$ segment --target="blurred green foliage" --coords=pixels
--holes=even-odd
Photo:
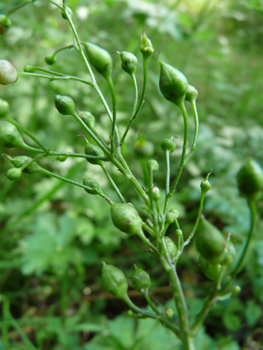
[[[263,6],[261,0],[185,0],[157,1],[69,0],[68,5],[72,8],[80,38],[96,43],[111,52],[114,59],[114,83],[117,93],[119,130],[124,130],[133,105],[133,90],[126,74],[122,72],[116,50],[133,52],[141,60],[139,49],[139,37],[144,27],[160,58],[181,70],[199,91],[198,108],[201,123],[198,147],[192,159],[186,166],[173,203],[180,213],[182,227],[188,232],[197,212],[200,193],[199,184],[213,167],[211,178],[212,189],[207,196],[204,213],[218,228],[231,233],[237,250],[241,249],[248,227],[248,211],[236,188],[235,175],[245,156],[250,155],[263,165],[263,116],[261,112],[263,84],[262,75]],[[78,349],[93,350],[163,348],[172,349],[179,346],[173,335],[152,320],[132,320],[121,314],[125,306],[119,300],[107,299],[101,294],[100,277],[100,264],[102,259],[119,266],[131,278],[133,262],[148,270],[153,280],[153,288],[162,286],[164,291],[168,283],[160,267],[147,253],[136,238],[129,238],[115,229],[110,220],[107,203],[81,190],[37,174],[23,175],[19,181],[11,182],[6,179],[5,174],[10,165],[3,157],[0,161],[0,221],[1,239],[0,254],[2,317],[0,349],[22,350],[32,348],[52,350]],[[82,152],[85,142],[79,135],[82,131],[69,116],[60,116],[54,106],[53,98],[55,94],[70,95],[81,110],[89,110],[96,118],[96,130],[107,139],[110,125],[99,99],[89,87],[73,82],[48,82],[40,79],[20,78],[16,84],[0,88],[0,97],[10,103],[10,115],[35,134],[46,146],[56,150]],[[263,301],[263,267],[262,221],[263,201],[259,201],[259,217],[256,234],[243,269],[235,281],[243,288],[240,295],[218,303],[212,310],[196,340],[197,348],[221,350],[253,349],[263,343],[262,305]],[[72,43],[72,35],[66,22],[55,8],[46,1],[38,1],[11,15],[13,26],[0,38],[1,58],[9,59],[19,71],[27,64],[47,67],[44,57],[64,45]],[[155,144],[155,159],[160,163],[160,170],[156,174],[156,185],[163,189],[165,181],[165,163],[160,144],[163,139],[176,135],[177,149],[172,155],[171,169],[172,179],[176,174],[182,142],[183,121],[178,111],[159,94],[158,87],[159,68],[155,57],[150,61],[149,80],[145,104],[123,149],[125,157],[129,158],[132,169],[138,178],[142,177],[140,166],[133,153],[133,143],[140,131]],[[179,270],[191,313],[195,315],[200,311],[201,303],[211,288],[211,282],[207,280],[198,267],[198,255],[193,245],[180,260]],[[42,164],[51,170],[79,181],[83,175],[95,176],[109,195],[114,196],[102,173],[86,161],[78,162],[69,159],[62,163],[54,159],[51,163],[43,159]],[[88,76],[85,68],[75,51],[61,52],[53,69],[84,77]],[[141,206],[136,193],[113,169],[112,173],[121,191],[130,201]],[[0,12],[5,13],[21,1],[11,1],[0,3]],[[98,75],[98,83],[109,102],[110,95],[103,80]],[[156,299],[167,302],[172,295],[156,293]],[[137,73],[139,86],[143,85],[141,65]],[[3,153],[18,155],[17,150],[4,149]],[[190,118],[190,128],[193,136],[193,122]],[[138,296],[136,301],[144,305]]]

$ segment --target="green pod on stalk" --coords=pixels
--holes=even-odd
[[[33,159],[27,156],[17,156],[13,158],[9,157],[8,157],[10,162],[17,168],[21,168],[22,167],[33,160]],[[23,171],[30,174],[35,173],[39,171],[41,171],[42,168],[35,162],[33,162],[33,163],[26,167]]]
[[[134,274],[132,278],[132,287],[138,292],[143,294],[150,288],[151,284],[151,279],[148,273],[142,269],[138,268],[135,264],[135,270]]]
[[[0,59],[0,85],[6,85],[11,84],[17,81],[18,77],[16,69],[14,67],[9,61]]]
[[[83,181],[83,185],[84,185],[91,188],[89,189],[85,189],[86,192],[93,195],[97,195],[102,193],[101,187],[99,183],[94,179],[90,178],[84,178]]]
[[[198,96],[198,91],[193,86],[189,84],[186,92],[185,100],[190,102],[195,101]]]
[[[154,51],[154,49],[150,39],[147,36],[144,30],[141,36],[141,41],[140,50],[144,58],[148,59],[153,53]]]
[[[8,169],[7,173],[6,174],[6,175],[8,179],[13,181],[18,179],[21,175],[22,173],[21,169],[14,168]]]
[[[11,20],[6,16],[4,14],[0,14],[0,35],[3,35],[12,24]]]
[[[115,296],[115,297],[119,297],[121,298],[127,295],[128,285],[126,278],[124,274],[121,270],[117,268],[112,265],[109,265],[104,262],[103,263],[101,276],[102,278],[102,286],[105,291]]]
[[[28,147],[25,143],[21,135],[15,126],[11,123],[7,121],[1,120],[0,121],[0,146],[3,146],[8,148],[12,148],[19,147],[26,148]]]
[[[1,117],[8,113],[9,109],[9,105],[8,102],[0,98],[0,117]]]
[[[120,56],[121,60],[121,66],[124,71],[130,75],[134,74],[136,72],[138,63],[137,57],[133,54],[129,52],[124,51],[120,52],[117,51],[117,52]]]
[[[134,206],[130,203],[114,203],[112,204],[111,205],[111,215],[112,221],[115,227],[116,227],[123,232],[127,234],[131,235],[135,234],[140,235],[142,231],[142,220]]]
[[[54,100],[55,98],[55,106],[61,115],[70,115],[74,116],[75,112],[75,104],[72,98],[68,96],[55,95]]]
[[[170,261],[174,261],[177,255],[177,249],[178,251],[177,247],[172,239],[166,236],[164,238],[167,250],[169,257],[172,260]]]
[[[198,263],[203,273],[204,273],[206,277],[214,281],[216,281],[218,278],[222,268],[223,267],[219,264],[213,264],[205,259],[202,255],[200,255]]]
[[[88,155],[92,156],[103,157],[104,155],[104,153],[100,147],[96,145],[89,143],[87,143],[85,147],[85,154]],[[87,157],[87,161],[92,164],[100,165],[102,164],[102,160],[97,159],[99,160],[88,158]]]
[[[87,54],[89,60],[91,64],[97,71],[99,73],[107,80],[111,77],[112,69],[112,59],[109,53],[104,49],[92,43],[86,41],[84,44],[85,50]]]

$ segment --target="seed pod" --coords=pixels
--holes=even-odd
[[[9,109],[9,105],[8,102],[0,98],[0,117],[1,117],[8,113]]]
[[[84,121],[86,125],[93,128],[95,124],[95,118],[90,112],[86,111],[79,111],[78,114],[79,112],[79,117]]]
[[[141,41],[140,50],[144,58],[148,58],[153,54],[154,50],[153,46],[150,39],[147,36],[144,30],[141,36]]]
[[[130,317],[135,317],[135,314],[131,311],[133,310],[128,310],[127,312],[127,316]]]
[[[248,200],[257,200],[259,197],[261,193],[263,186],[263,170],[259,163],[250,158],[247,158],[245,162],[241,167],[237,175],[238,188],[240,193]]]
[[[104,155],[104,153],[99,146],[89,143],[87,143],[85,147],[85,154],[88,155],[92,156],[103,157]],[[94,159],[88,158],[87,157],[87,161],[91,163],[92,164],[100,165],[103,163],[101,162],[103,161]]]
[[[134,274],[132,278],[132,287],[138,292],[143,294],[150,288],[151,284],[151,280],[149,274],[145,271],[143,269],[137,268],[136,264],[135,266],[135,270]]]
[[[173,211],[169,211],[166,215],[166,222],[167,224],[171,224],[173,223],[175,219],[175,215],[174,215]]]
[[[151,168],[153,173],[157,171],[158,171],[159,167],[159,165],[157,161],[153,159],[150,159],[148,162],[148,167]]]
[[[142,231],[142,220],[132,203],[113,203],[111,206],[111,215],[112,221],[115,227],[116,227],[123,232],[130,235],[136,234],[140,234]]]
[[[31,161],[33,159],[27,156],[17,156],[13,158],[9,157],[9,161],[17,168],[20,168]],[[41,167],[35,162],[25,168],[23,171],[30,174],[40,171],[41,171]]]
[[[117,50],[117,52],[120,56],[122,64],[121,65],[122,69],[126,72],[131,75],[135,73],[137,69],[138,62],[137,57],[133,54],[125,51],[119,52]]]
[[[161,196],[159,188],[155,186],[155,187],[152,188],[152,197],[154,201],[158,201],[159,200]]]
[[[226,247],[226,241],[224,237],[218,229],[208,221],[201,217],[198,228],[196,232],[196,247],[200,254],[207,260],[212,264],[216,264],[220,262],[224,255],[225,245]]]
[[[177,247],[171,238],[170,238],[166,236],[164,238],[166,245],[166,246],[169,256],[170,257],[171,261],[174,261],[177,255]]]
[[[171,211],[175,216],[175,218],[178,218],[179,216],[179,211],[175,209],[170,209],[170,213]]]
[[[8,148],[21,147],[27,146],[24,142],[21,135],[17,129],[14,125],[6,121],[0,120],[0,146],[3,146]]]
[[[17,72],[13,65],[8,61],[6,60],[0,60],[0,85],[7,85],[16,82],[18,78]]]
[[[216,280],[218,279],[222,266],[219,264],[213,264],[208,261],[202,256],[200,255],[198,263],[202,271],[205,275],[208,278],[215,281]]]
[[[204,194],[208,192],[211,188],[211,185],[209,181],[207,180],[203,181],[202,181],[200,185],[201,189],[201,192]]]
[[[172,66],[161,61],[159,61],[161,70],[160,72],[159,85],[160,90],[164,97],[172,103],[177,104],[183,99],[184,99],[188,88],[188,82],[184,74]]]
[[[55,106],[61,115],[70,115],[74,116],[75,112],[75,105],[73,99],[68,96],[55,95]]]
[[[49,55],[44,58],[45,62],[49,65],[53,65],[57,60],[56,56],[54,54],[50,54],[52,55]]]
[[[102,272],[101,276],[102,278],[102,286],[105,291],[115,296],[116,297],[122,297],[126,296],[128,288],[128,284],[125,276],[123,272],[117,268],[112,265],[108,265],[104,262],[103,261]]]
[[[14,168],[12,168],[8,170],[6,175],[8,179],[12,180],[12,181],[16,180],[21,176],[22,172],[20,169]]]
[[[60,155],[55,158],[61,162],[65,162],[63,161],[67,160],[68,157],[65,155]]]
[[[67,20],[68,19],[66,14],[65,11],[61,11],[61,15],[63,19]],[[73,13],[71,9],[68,7],[66,7],[67,12],[70,17],[71,17]]]
[[[83,184],[88,187],[90,187],[90,189],[85,189],[86,192],[93,195],[97,195],[102,193],[101,187],[98,182],[94,179],[90,178],[84,178],[83,180]]]
[[[147,141],[142,137],[138,137],[140,138],[136,140],[134,144],[134,151],[136,155],[140,158],[147,158],[151,157],[154,153],[154,144],[151,142]]]
[[[198,92],[193,86],[189,85],[188,84],[188,88],[186,93],[185,100],[190,102],[196,100],[196,99],[198,96]]]
[[[236,255],[236,250],[233,244],[230,240],[227,240],[226,247],[224,255],[221,260],[220,263],[222,265],[230,265],[235,261]]]
[[[234,294],[236,294],[240,293],[241,289],[242,288],[238,285],[235,285],[232,290],[233,295]]]
[[[171,153],[175,150],[176,146],[175,142],[171,139],[164,139],[161,144],[161,149],[162,147],[163,151],[169,151]]]
[[[175,313],[173,309],[170,307],[168,308],[164,311],[165,318],[166,317],[168,319],[172,319]]]
[[[183,235],[183,231],[180,229],[176,229],[175,234],[178,238],[181,238]]]
[[[106,79],[110,78],[112,71],[112,59],[109,53],[104,49],[96,45],[89,42],[85,42],[84,45],[88,58],[92,66]]]
[[[3,35],[6,31],[12,24],[11,20],[6,16],[4,14],[0,14],[0,35]]]

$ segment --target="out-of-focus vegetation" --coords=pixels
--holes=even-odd
[[[131,276],[135,255],[136,264],[147,269],[153,279],[153,296],[164,304],[171,305],[168,282],[160,267],[143,248],[137,238],[127,236],[117,231],[111,223],[107,203],[81,190],[38,174],[24,175],[16,182],[9,181],[4,175],[11,164],[2,158],[0,162],[0,288],[2,313],[0,349],[21,350],[30,348],[59,350],[162,349],[165,342],[167,350],[180,347],[173,335],[151,320],[136,321],[125,316],[125,304],[103,293],[100,283],[100,269],[102,259],[115,264]],[[233,233],[232,239],[239,250],[242,246],[248,227],[248,209],[237,191],[235,176],[245,156],[250,155],[263,165],[262,63],[263,17],[263,4],[261,0],[185,0],[155,1],[71,0],[67,2],[72,9],[81,40],[89,40],[107,49],[115,58],[113,77],[117,92],[118,120],[123,130],[131,112],[133,101],[133,89],[127,76],[120,68],[119,58],[115,50],[131,51],[140,59],[139,38],[144,27],[160,58],[181,70],[199,91],[198,108],[201,123],[198,147],[192,159],[187,165],[173,201],[183,220],[182,225],[186,231],[194,219],[198,208],[200,192],[199,184],[212,167],[210,181],[213,186],[206,199],[204,213],[219,229]],[[10,103],[10,115],[37,135],[44,144],[53,149],[81,152],[84,144],[79,126],[70,117],[59,115],[53,103],[55,94],[70,95],[82,110],[88,110],[95,115],[97,129],[107,137],[109,123],[99,99],[91,89],[74,82],[48,82],[43,80],[21,77],[16,84],[0,88],[0,97]],[[263,337],[263,219],[263,200],[258,201],[259,215],[255,237],[243,268],[235,280],[243,288],[240,294],[217,304],[212,310],[196,341],[196,349],[233,350],[262,349]],[[46,67],[44,57],[64,45],[72,43],[72,36],[67,23],[53,6],[43,0],[27,6],[12,15],[13,25],[0,40],[1,59],[9,59],[19,71],[27,64]],[[172,155],[172,176],[176,174],[182,139],[183,121],[178,111],[161,97],[158,88],[159,67],[155,56],[150,62],[148,87],[145,103],[125,146],[124,152],[137,176],[141,176],[140,166],[133,154],[132,144],[140,131],[155,144],[155,157],[161,165],[156,175],[156,185],[163,189],[165,181],[164,159],[160,144],[165,137],[177,136],[178,148]],[[179,270],[191,315],[198,313],[212,282],[207,280],[198,267],[198,254],[192,244],[179,262]],[[50,163],[41,162],[50,169],[79,181],[84,174],[96,175],[106,192],[115,197],[99,169],[84,161],[67,160],[63,163],[55,160]],[[88,73],[75,51],[71,50],[59,54],[54,69],[85,77]],[[128,199],[136,203],[138,199],[136,192],[114,171],[116,182]],[[0,12],[5,13],[20,1],[5,1],[0,3]],[[102,78],[98,77],[98,81],[109,102],[110,95]],[[3,149],[2,153],[17,155],[17,149]],[[138,294],[134,294],[137,303],[143,306],[144,302]],[[142,86],[142,66],[136,76]],[[189,128],[193,133],[193,120]]]

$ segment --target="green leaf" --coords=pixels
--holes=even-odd
[[[250,326],[254,326],[257,322],[259,318],[260,318],[262,314],[262,310],[260,306],[255,303],[255,301],[251,300],[250,299],[247,303],[245,310],[245,314],[246,318],[247,321]]]

